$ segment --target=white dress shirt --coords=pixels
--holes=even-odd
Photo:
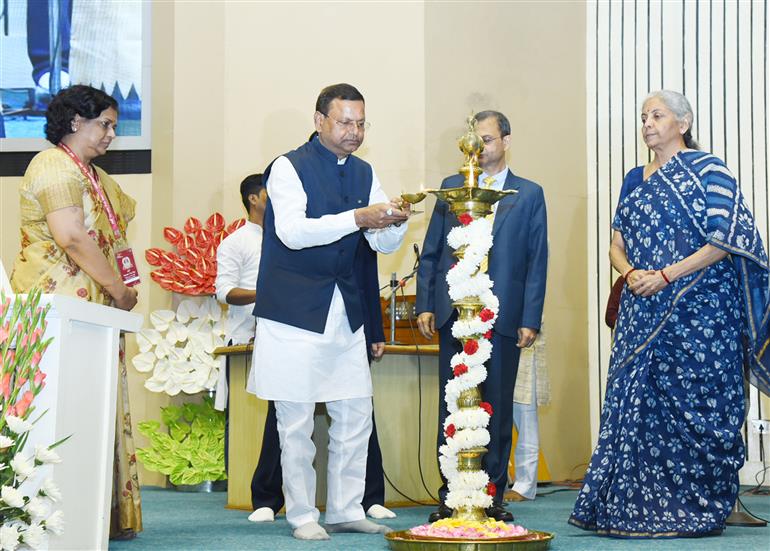
[[[490,175],[484,172],[479,176],[478,185],[481,187],[487,187],[499,191],[503,190],[505,182],[507,178],[509,170],[507,166],[497,174],[491,175],[494,179],[494,182],[487,186],[483,181],[490,176]],[[492,212],[496,213],[497,206],[499,201],[492,205]]]
[[[260,261],[263,229],[260,225],[247,221],[246,224],[231,234],[222,241],[217,249],[217,272],[215,284],[217,299],[222,303],[227,303],[226,298],[228,293],[234,288],[255,289]],[[246,305],[229,305],[225,329],[225,341],[234,344],[246,344],[255,336],[255,318],[252,313],[253,309],[253,304]]]
[[[320,334],[264,318],[258,318],[252,365],[247,390],[266,400],[302,402],[323,402],[372,396],[372,389],[363,326],[351,332],[341,292],[335,287],[324,332]],[[316,219],[306,217],[307,198],[298,174],[289,160],[282,156],[275,161],[266,186],[275,216],[276,235],[286,246],[295,250],[332,243],[359,229],[355,222],[354,209],[337,214],[328,214]],[[391,253],[400,246],[407,228],[405,223],[397,227],[366,231],[365,236],[371,247],[378,252]],[[382,188],[373,170],[369,204],[389,202]],[[347,158],[339,160],[337,164],[344,164]]]

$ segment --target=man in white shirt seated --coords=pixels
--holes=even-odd
[[[225,329],[225,342],[232,345],[249,343],[253,340],[255,332],[255,318],[252,311],[256,295],[256,287],[262,244],[262,229],[267,193],[262,181],[262,174],[252,174],[244,179],[240,185],[241,198],[248,215],[245,225],[226,237],[220,244],[217,250],[217,273],[215,284],[218,302],[229,304]],[[228,388],[227,368],[221,369],[217,386],[215,407],[222,411],[227,405]]]

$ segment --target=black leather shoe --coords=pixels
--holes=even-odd
[[[498,521],[508,522],[512,522],[514,519],[513,515],[500,504],[494,503],[492,506],[486,509],[486,513],[488,517]]]
[[[453,515],[453,510],[448,507],[443,503],[440,503],[438,509],[429,515],[429,522],[432,523],[445,518],[449,518]]]

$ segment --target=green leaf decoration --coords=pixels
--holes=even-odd
[[[161,408],[161,422],[154,420],[143,421],[138,424],[138,431],[150,441],[150,447],[137,449],[136,456],[148,470],[168,475],[171,482],[176,485],[183,484],[195,485],[207,480],[226,480],[224,461],[224,438],[225,418],[224,413],[213,409],[213,398],[205,397],[201,404],[187,403],[180,406],[171,405]]]

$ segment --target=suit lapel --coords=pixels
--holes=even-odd
[[[494,237],[519,198],[519,193],[505,196],[499,201],[493,225],[493,235]],[[509,169],[503,189],[506,190],[519,189],[519,181]]]

